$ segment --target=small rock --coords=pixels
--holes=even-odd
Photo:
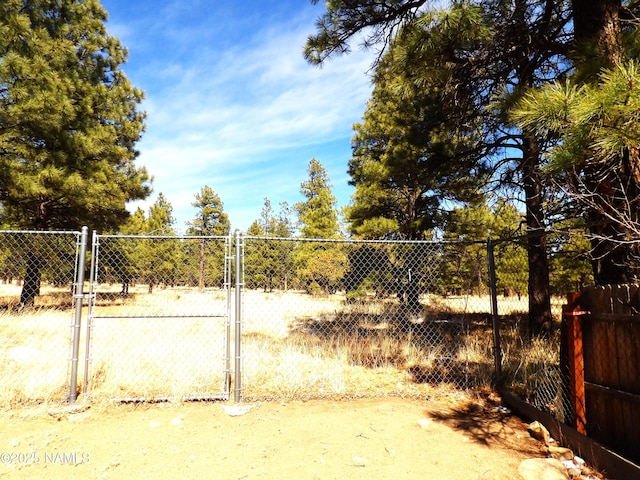
[[[354,466],[359,466],[363,467],[367,465],[368,463],[368,459],[363,457],[355,456],[352,458]]]
[[[230,416],[240,416],[245,414],[258,406],[254,405],[229,405],[221,404],[223,410]]]
[[[566,470],[568,474],[571,479],[581,479],[582,477],[582,473],[580,469],[574,468],[570,468]]]
[[[417,423],[423,429],[428,429],[431,423],[431,421],[430,419],[422,418],[423,419],[419,419]]]
[[[91,416],[89,412],[83,412],[85,413],[70,414],[68,417],[68,421],[74,423],[78,423],[82,422],[86,420]]]
[[[65,418],[65,417],[69,418],[73,415],[75,415],[83,413],[90,409],[90,406],[86,404],[74,404],[60,407],[56,406],[52,407],[48,409],[47,413],[54,418],[59,421]]]
[[[550,438],[550,434],[548,430],[538,421],[534,421],[529,425],[528,430],[532,437],[543,442],[548,445]]]
[[[554,458],[562,462],[565,461],[569,461],[573,462],[574,456],[574,452],[570,449],[565,447],[555,446],[552,445],[547,447],[549,454]]]
[[[183,419],[182,417],[177,417],[172,419],[172,424],[175,425],[180,425],[182,423]]]

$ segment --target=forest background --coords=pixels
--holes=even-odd
[[[349,51],[352,41],[380,49],[373,70],[373,92],[360,123],[354,125],[352,157],[347,167],[355,191],[351,205],[338,212],[328,176],[319,161],[310,159],[307,179],[300,184],[302,201],[274,212],[269,198],[248,231],[250,235],[422,240],[485,240],[489,237],[514,239],[513,251],[503,254],[515,269],[527,271],[526,289],[519,284],[513,288],[529,297],[529,315],[539,327],[551,321],[550,296],[588,283],[611,284],[636,281],[638,273],[638,190],[640,183],[638,115],[638,1],[455,1],[445,4],[419,0],[369,1],[330,1],[305,46],[305,58],[314,65]],[[128,52],[105,28],[107,13],[98,1],[9,0],[0,9],[0,221],[4,228],[33,230],[76,229],[85,224],[101,232],[175,234],[172,206],[160,192],[148,211],[127,212],[127,202],[148,198],[152,191],[151,175],[136,163],[136,145],[144,131],[146,113],[139,108],[144,94],[131,84],[121,68]],[[232,227],[222,200],[207,184],[193,198],[197,213],[186,231],[192,235],[226,235]]]

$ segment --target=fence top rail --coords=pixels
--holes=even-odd
[[[99,234],[95,233],[96,238],[117,238],[140,239],[178,239],[182,240],[195,239],[203,239],[226,240],[230,237],[229,236],[213,235],[192,235],[170,234],[164,235],[128,234]]]
[[[58,235],[62,234],[71,235],[80,235],[81,233],[80,231],[62,230],[52,230],[54,231],[46,230],[48,231],[42,230],[0,230],[0,234],[31,234],[54,235]]]
[[[241,239],[248,240],[288,241],[293,242],[317,242],[332,243],[361,244],[398,244],[405,245],[409,244],[426,245],[432,245],[436,246],[445,244],[456,245],[487,244],[486,240],[470,241],[456,241],[434,240],[395,240],[341,239],[314,238],[294,237],[281,237],[263,236],[243,235]]]

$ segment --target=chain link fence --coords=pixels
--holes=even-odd
[[[566,414],[568,410],[567,373],[563,365],[561,354],[562,326],[562,306],[565,301],[561,296],[551,296],[551,320],[538,328],[533,327],[534,322],[529,313],[528,294],[528,270],[526,266],[526,238],[518,238],[489,244],[496,259],[496,303],[497,307],[495,327],[497,331],[497,349],[500,354],[500,378],[496,379],[506,389],[539,410],[550,414],[561,421],[567,420]]]
[[[228,397],[230,342],[230,242],[227,237],[94,235],[89,301],[87,352],[83,391],[96,398],[115,398],[126,401],[170,399],[222,399]]]
[[[526,268],[521,267],[524,248],[513,242],[496,245],[493,277],[486,243],[318,240],[238,236],[235,244],[227,237],[93,235],[87,261],[86,311],[79,340],[78,392],[92,398],[147,399],[227,398],[232,379],[242,399],[368,397],[389,395],[420,396],[494,385],[498,365],[506,387],[538,408],[563,418],[564,380],[560,365],[560,299],[553,302],[554,324],[545,335],[532,337],[523,331],[528,317]],[[78,251],[78,233],[0,232],[1,301],[0,326],[5,340],[0,348],[0,360],[9,366],[2,373],[2,402],[7,403],[41,399],[62,399],[69,384],[70,336]],[[495,338],[501,358],[496,365]]]
[[[433,387],[459,389],[490,385],[492,378],[493,360],[486,246],[482,244],[392,241],[330,241],[281,238],[245,237],[242,318],[242,371],[243,399],[254,399],[381,396],[386,395],[423,395]]]
[[[563,302],[562,298],[553,298],[552,303],[552,310],[555,320],[548,330],[536,335],[531,335],[527,330],[526,323],[528,314],[525,310],[522,314],[508,315],[500,318],[500,349],[502,357],[502,380],[504,387],[520,398],[539,410],[550,414],[562,422],[568,420],[566,414],[569,409],[567,385],[568,375],[561,362],[561,310]]]
[[[0,355],[0,406],[8,406],[18,403],[52,401],[63,401],[69,395],[69,366],[72,331],[76,270],[78,259],[79,232],[46,232],[0,231]]]

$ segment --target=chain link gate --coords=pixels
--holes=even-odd
[[[230,336],[232,243],[230,237],[201,236],[101,235],[93,233],[89,288],[89,310],[86,328],[84,377],[82,390],[85,396],[118,399],[122,401],[153,401],[175,399],[190,400],[227,399],[229,395],[230,373]]]

